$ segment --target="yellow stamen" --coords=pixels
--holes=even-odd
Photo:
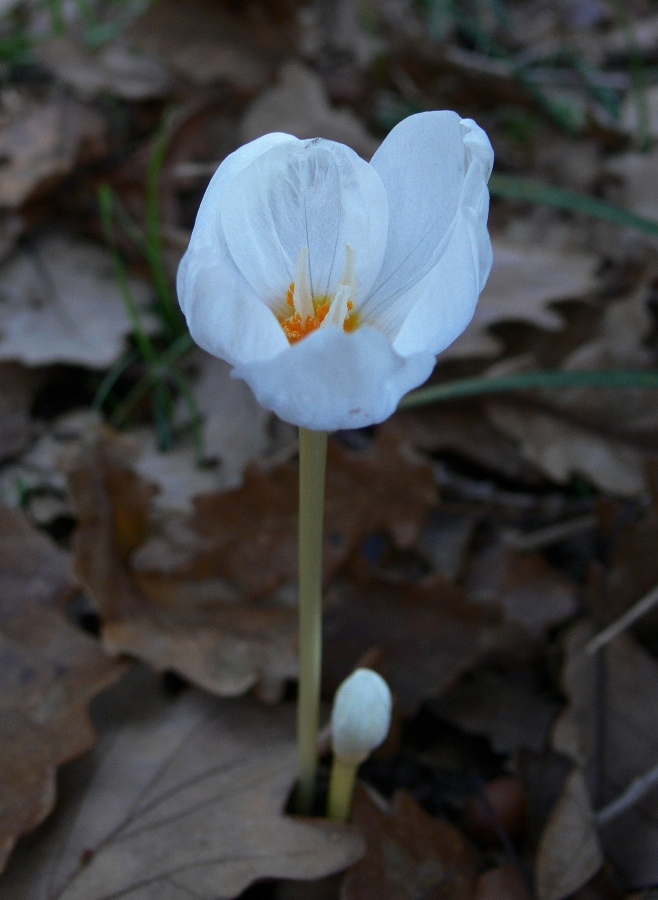
[[[314,297],[311,291],[308,266],[308,248],[302,248],[297,263],[294,281],[290,283],[286,295],[286,307],[291,309],[290,315],[279,316],[279,320],[286,336],[291,344],[297,343],[323,325],[342,325],[345,331],[352,332],[360,326],[360,317],[354,307],[355,281],[355,255],[351,246],[346,244],[346,264],[344,273],[333,298],[326,295]]]

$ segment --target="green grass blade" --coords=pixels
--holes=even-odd
[[[658,389],[658,371],[634,370],[611,370],[607,371],[537,372],[490,378],[477,377],[430,385],[407,394],[398,405],[399,411],[433,403],[444,402],[465,397],[532,389],[553,389],[581,387],[614,388],[637,388]]]
[[[633,228],[653,237],[658,237],[658,222],[636,214],[602,200],[541,183],[530,179],[496,173],[491,176],[489,187],[492,196],[550,206],[569,211],[583,214],[624,227]]]

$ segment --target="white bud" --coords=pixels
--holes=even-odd
[[[335,754],[341,761],[357,765],[367,758],[371,752],[385,740],[390,726],[392,701],[390,689],[384,679],[372,670],[361,668],[354,671],[340,686],[335,696],[331,722],[332,746]]]

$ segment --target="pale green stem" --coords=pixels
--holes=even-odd
[[[299,656],[300,662],[298,700],[298,732],[299,778],[297,793],[297,811],[306,814],[310,813],[314,799],[317,766],[321,671],[322,631],[322,542],[325,484],[327,433],[299,428],[300,486],[299,509]]]
[[[352,762],[346,761],[334,754],[330,778],[328,802],[328,817],[336,821],[347,822],[350,816],[358,765]]]

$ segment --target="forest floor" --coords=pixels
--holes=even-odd
[[[650,0],[394,0],[81,2],[0,2],[0,860],[2,900],[56,900],[271,898],[293,900],[650,900],[658,897],[658,405],[658,11]],[[356,665],[369,665],[386,676],[395,698],[392,734],[362,769],[351,826],[323,818],[329,751],[324,754],[316,818],[285,811],[295,780],[297,433],[260,406],[224,364],[192,346],[176,303],[174,280],[203,193],[219,161],[242,144],[272,130],[344,142],[368,160],[389,130],[408,114],[453,108],[487,130],[496,152],[490,222],[494,267],[471,326],[438,360],[434,396],[377,427],[331,435],[327,479],[323,688],[326,702]]]

